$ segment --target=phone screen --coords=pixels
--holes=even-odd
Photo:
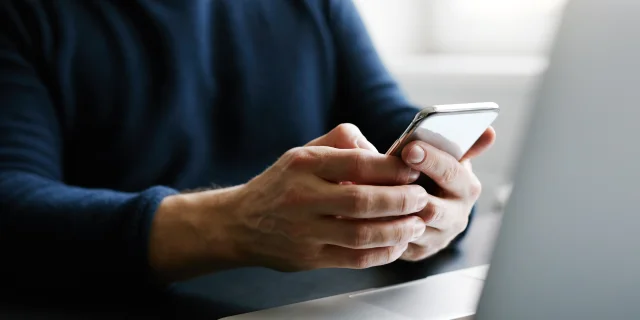
[[[491,124],[496,118],[498,113],[494,111],[475,111],[477,112],[455,113],[439,113],[433,114],[422,120],[412,135],[411,140],[419,140],[424,141],[446,152],[459,159],[468,151],[482,134]]]

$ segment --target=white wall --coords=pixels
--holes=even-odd
[[[382,55],[402,55],[423,53],[427,49],[428,41],[426,23],[429,19],[425,19],[425,15],[428,15],[430,0],[353,0],[358,8],[375,44]]]
[[[547,52],[563,8],[567,0],[354,0],[378,48],[383,55],[409,55],[431,53],[522,55],[543,55]]]

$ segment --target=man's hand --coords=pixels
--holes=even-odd
[[[354,125],[341,125],[328,134],[311,142],[306,146],[289,150],[271,167],[244,185],[231,188],[168,197],[162,203],[155,217],[151,235],[150,262],[164,280],[172,281],[188,278],[219,269],[243,266],[262,266],[285,271],[303,270],[328,267],[365,268],[389,263],[399,258],[407,248],[409,242],[418,239],[425,232],[425,223],[421,218],[411,214],[424,210],[428,195],[423,187],[410,184],[418,178],[419,172],[411,169],[400,159],[379,154]],[[389,220],[373,219],[382,217],[396,217]],[[347,181],[353,184],[340,184]]]
[[[423,173],[434,181],[440,188],[437,193],[428,195],[428,203],[424,210],[417,214],[425,221],[427,228],[425,232],[418,240],[412,241],[400,259],[411,261],[417,261],[428,257],[447,247],[450,242],[467,227],[469,214],[471,209],[481,193],[481,184],[471,169],[470,159],[480,154],[492,145],[495,139],[495,131],[490,127],[463,158],[460,162],[448,154],[422,141],[416,141],[409,144],[403,149],[402,158],[410,167]]]
[[[342,149],[354,149],[358,148],[372,151],[377,153],[378,151],[365,137],[358,128],[357,126],[348,123],[344,123],[339,125],[331,131],[325,135],[313,140],[304,146],[324,146]]]
[[[344,150],[327,147],[304,147],[290,150],[271,168],[245,185],[240,194],[242,201],[235,211],[237,215],[228,223],[237,247],[242,249],[243,255],[254,264],[285,271],[291,271],[333,267],[352,268],[365,268],[389,263],[397,259],[406,249],[409,242],[423,235],[425,225],[422,219],[409,214],[421,211],[426,204],[427,193],[422,187],[415,185],[406,185],[416,179],[416,175],[399,160],[366,150],[356,149]],[[377,221],[369,219],[391,216],[399,218],[388,221]],[[355,184],[340,185],[345,180]],[[338,215],[348,219],[337,219]]]

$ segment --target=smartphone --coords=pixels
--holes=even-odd
[[[395,142],[387,152],[387,155],[392,155],[400,157],[403,149],[409,143],[418,139],[450,154],[459,161],[499,115],[499,106],[492,102],[477,103],[442,105],[430,106],[419,111],[402,135]]]

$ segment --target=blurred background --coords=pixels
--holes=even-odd
[[[501,105],[501,113],[494,125],[498,134],[498,138],[493,148],[473,162],[474,170],[483,183],[484,190],[478,205],[479,213],[500,212],[509,192],[512,174],[526,127],[532,99],[537,83],[547,66],[547,58],[566,0],[354,0],[377,48],[390,72],[394,75],[410,100],[418,106],[472,102],[492,101]]]

